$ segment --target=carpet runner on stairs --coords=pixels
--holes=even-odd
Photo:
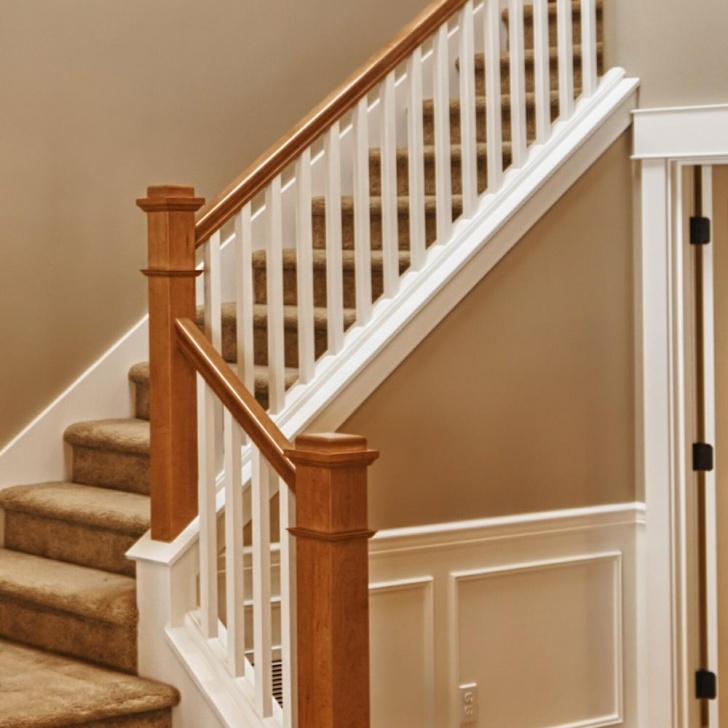
[[[174,689],[137,677],[137,613],[133,563],[124,554],[149,527],[149,366],[142,362],[128,372],[136,393],[136,418],[79,423],[68,428],[64,436],[73,456],[72,481],[17,486],[0,492],[0,507],[4,512],[4,548],[0,549],[0,728],[81,726],[127,728],[172,728],[171,709],[180,699]],[[316,358],[327,350],[325,199],[315,198],[312,205]],[[268,402],[266,281],[266,252],[254,253],[254,321],[255,395],[265,407]],[[298,361],[297,258],[295,249],[286,249],[283,256],[285,309],[285,382],[287,389],[296,382]],[[370,152],[372,298],[382,296],[381,161],[379,149]],[[435,240],[436,218],[433,102],[427,99],[423,107],[427,245]],[[342,199],[345,328],[355,325],[355,271],[352,198]],[[409,267],[408,151],[397,151],[398,214],[401,274]],[[475,57],[479,190],[485,190],[488,149],[485,125],[484,62],[482,54]],[[450,104],[452,218],[462,215],[459,101]],[[526,99],[529,144],[533,141],[535,125],[531,11],[526,6]],[[504,166],[511,162],[510,135],[509,55],[501,54]],[[237,357],[235,306],[222,304],[223,355],[230,363]],[[551,48],[551,117],[558,116],[558,79],[555,48]],[[581,59],[579,46],[574,48],[575,94],[580,92]],[[551,44],[556,42],[554,3],[549,8]],[[579,3],[573,3],[575,40],[579,38]],[[601,74],[602,47],[599,43],[599,66]],[[198,310],[198,324],[202,324],[203,311]],[[599,3],[599,31],[601,39],[601,7]]]

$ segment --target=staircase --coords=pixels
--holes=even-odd
[[[0,554],[0,728],[28,726],[99,726],[159,728],[172,726],[171,709],[180,701],[176,690],[135,676],[137,665],[137,607],[134,565],[124,554],[149,528],[149,365],[141,362],[128,372],[136,393],[136,418],[77,423],[66,430],[64,438],[73,455],[72,481],[17,486],[0,491],[0,506],[5,511],[4,544]],[[330,351],[329,268],[326,197],[314,195],[311,200],[313,355],[316,361]],[[252,343],[253,380],[256,399],[267,409],[271,395],[269,282],[270,254],[265,250],[252,251],[253,306]],[[294,247],[281,250],[283,356],[282,380],[286,391],[299,384],[301,312],[299,308],[300,252]],[[368,158],[369,183],[371,300],[381,300],[385,289],[386,263],[383,163],[381,148],[372,148]],[[341,259],[343,290],[343,330],[357,325],[357,274],[362,275],[355,245],[356,205],[353,195],[341,197]],[[425,245],[429,249],[437,237],[436,108],[432,98],[422,103]],[[413,257],[410,241],[409,152],[400,146],[395,153],[396,183],[397,275],[411,269]],[[474,65],[478,193],[488,190],[487,71],[484,54],[475,54]],[[463,157],[460,101],[452,100],[449,107],[450,144],[451,216],[455,221],[463,214]],[[525,6],[525,123],[529,147],[537,137],[536,77],[532,7]],[[504,170],[512,162],[510,53],[501,53],[502,160]],[[220,303],[220,351],[226,362],[238,362],[240,326],[235,302]],[[548,5],[549,30],[550,120],[558,118],[560,104],[556,2]],[[581,46],[573,47],[575,98],[581,94]],[[581,37],[580,2],[572,3],[573,38]],[[601,3],[598,7],[598,68],[602,74]],[[198,306],[197,324],[204,328],[206,309]],[[507,30],[508,11],[501,16]]]

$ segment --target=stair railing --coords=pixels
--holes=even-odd
[[[367,448],[364,438],[339,434],[301,435],[293,447],[195,323],[195,278],[194,213],[201,203],[191,187],[149,187],[147,198],[137,202],[148,215],[150,320],[150,394],[152,538],[171,542],[199,512],[199,627],[213,650],[221,654],[232,677],[263,719],[274,718],[279,725],[306,728],[346,725],[355,728],[369,727],[368,542],[366,468],[379,454]],[[206,403],[212,397],[224,410],[224,524],[218,521],[215,410]],[[240,455],[244,432],[253,450],[251,514],[243,514],[243,469]],[[279,529],[279,598],[272,589],[271,525]],[[220,536],[224,541],[226,581],[223,624],[217,579]],[[252,522],[252,579],[246,578],[244,560],[244,525]],[[280,514],[277,523],[271,517],[271,498],[277,488]],[[197,408],[201,409],[202,439],[198,444]],[[281,691],[274,689],[273,672],[281,673]]]

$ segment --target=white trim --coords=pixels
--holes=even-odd
[[[638,410],[642,418],[638,456],[641,460],[647,511],[643,572],[645,579],[643,610],[639,618],[644,631],[647,686],[643,716],[645,728],[689,728],[694,706],[690,657],[691,633],[691,573],[689,568],[691,501],[687,484],[693,482],[687,455],[691,446],[691,416],[694,406],[694,394],[690,379],[690,358],[693,345],[693,332],[688,324],[691,308],[686,281],[687,267],[680,215],[675,213],[682,206],[680,177],[684,165],[728,162],[728,105],[687,108],[642,110],[634,114],[634,157],[642,162],[641,187],[641,255],[638,294],[641,370],[638,380]],[[715,700],[710,709],[710,727],[717,728],[718,704]],[[714,564],[715,553],[708,560]]]
[[[79,421],[133,416],[134,408],[132,387],[127,378],[131,366],[148,358],[148,316],[145,316],[114,344],[61,394],[0,450],[0,489],[22,483],[60,481],[69,478],[69,460],[60,437],[67,426]]]

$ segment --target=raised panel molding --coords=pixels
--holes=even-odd
[[[645,522],[643,503],[628,503],[380,532],[370,543],[371,607],[388,594],[407,594],[403,615],[426,597],[432,609],[432,622],[416,641],[405,623],[415,665],[422,655],[432,654],[432,721],[422,725],[457,728],[460,724],[458,684],[474,681],[479,685],[479,717],[466,728],[593,728],[616,725],[639,728],[638,698],[645,685],[638,685],[637,614],[642,595],[638,592],[637,556],[643,540]],[[538,710],[504,711],[501,698],[514,701],[518,697]],[[383,728],[400,728],[409,724],[382,718],[372,723]],[[389,639],[386,633],[378,634],[378,620],[372,619],[372,642]],[[535,694],[539,680],[551,680],[550,693]],[[383,682],[386,688],[396,692],[398,683]],[[395,692],[384,700],[379,696],[380,705],[394,699]],[[580,694],[569,695],[570,686]]]

